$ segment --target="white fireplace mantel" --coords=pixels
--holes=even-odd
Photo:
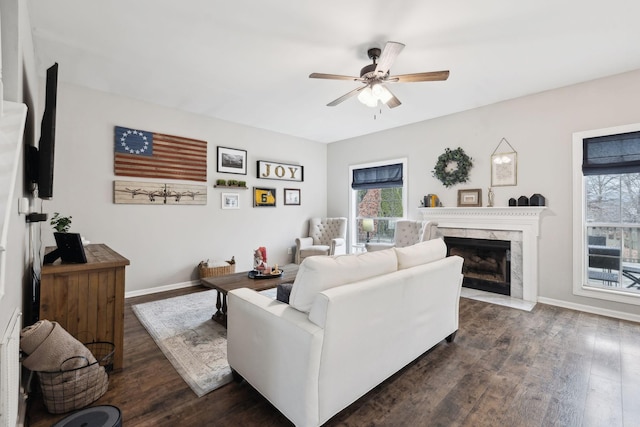
[[[434,221],[438,223],[439,228],[486,230],[495,230],[518,231],[522,232],[522,265],[523,299],[532,302],[537,302],[538,292],[538,237],[540,233],[540,219],[546,208],[542,207],[444,207],[440,208],[418,208],[424,220]]]

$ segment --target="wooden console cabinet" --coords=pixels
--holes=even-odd
[[[115,344],[114,363],[115,371],[123,368],[123,359],[125,267],[130,264],[129,260],[123,257],[104,244],[90,244],[85,247],[87,264],[63,264],[59,260],[52,264],[44,265],[41,272],[39,318],[57,322],[66,330],[80,341],[107,341]],[[47,248],[45,252],[55,249]]]

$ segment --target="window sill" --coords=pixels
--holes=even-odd
[[[640,305],[640,293],[634,294],[620,290],[600,288],[584,285],[579,285],[574,287],[574,295],[622,303],[636,305]]]

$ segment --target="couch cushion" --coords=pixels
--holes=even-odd
[[[432,262],[446,257],[447,248],[442,238],[440,238],[418,243],[414,245],[402,248],[394,248],[398,261],[398,270],[410,268],[418,265]]]
[[[316,295],[324,290],[376,276],[393,272],[397,270],[398,263],[396,255],[393,249],[353,255],[345,255],[332,257],[324,256],[307,257],[300,265],[290,296],[289,304],[300,311],[309,312]]]

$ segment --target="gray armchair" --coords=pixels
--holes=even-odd
[[[296,244],[295,263],[300,264],[304,258],[316,255],[337,255],[346,253],[346,238],[347,218],[310,218],[309,225],[308,237],[296,238]]]
[[[433,221],[397,220],[394,236],[394,242],[390,243],[374,242],[370,242],[366,244],[367,251],[373,251],[385,249],[393,247],[403,247],[410,246],[417,243],[433,239],[437,237],[437,229],[438,223]]]

